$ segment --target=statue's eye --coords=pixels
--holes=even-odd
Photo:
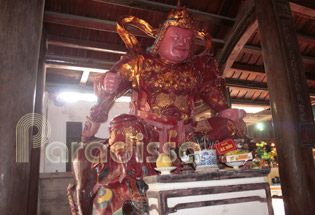
[[[190,42],[190,38],[186,38],[188,39],[184,39],[184,43],[186,43]]]
[[[179,41],[179,38],[177,37],[174,38],[175,41]]]

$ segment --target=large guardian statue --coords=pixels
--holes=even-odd
[[[193,141],[193,136],[198,133],[197,124],[194,120],[194,104],[201,100],[217,113],[215,117],[206,119],[204,133],[209,141],[220,141],[233,136],[243,137],[245,130],[243,120],[245,112],[241,110],[229,108],[226,100],[224,80],[220,77],[216,61],[211,54],[211,39],[209,34],[197,30],[184,7],[177,6],[177,8],[171,11],[166,20],[159,29],[154,29],[144,20],[131,16],[121,17],[117,23],[117,30],[129,51],[129,55],[125,56],[111,68],[109,72],[97,75],[94,82],[94,91],[98,98],[97,104],[92,107],[86,122],[82,137],[84,147],[79,150],[73,162],[73,171],[76,184],[68,189],[68,193],[73,214],[90,215],[94,207],[101,214],[144,214],[147,209],[145,194],[148,186],[143,182],[143,177],[157,174],[155,170],[155,162],[160,153],[169,153],[174,165],[180,170],[181,164],[175,151],[184,142]],[[117,98],[123,95],[131,89],[130,114],[124,114],[117,116],[110,121],[110,138],[104,141],[99,150],[96,161],[92,163],[86,159],[85,149],[98,140],[94,136],[97,132],[101,123],[107,121],[108,112]],[[154,44],[145,50],[140,45],[136,37],[127,31],[127,26],[133,26],[156,38]],[[204,41],[205,47],[204,51],[197,55],[192,54],[192,46],[196,38]]]

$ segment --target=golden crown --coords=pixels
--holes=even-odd
[[[164,37],[166,32],[169,27],[178,27],[191,30],[195,36],[205,42],[205,51],[210,50],[212,46],[211,45],[211,37],[209,33],[202,31],[198,31],[195,26],[187,11],[185,6],[181,7],[180,4],[179,0],[175,9],[171,10],[167,17],[166,21],[162,24],[160,28],[158,29],[153,28],[150,24],[143,20],[133,16],[125,16],[120,18],[117,22],[117,30],[126,45],[127,48],[131,51],[141,50],[141,46],[135,36],[128,32],[126,28],[129,25],[133,26],[140,29],[148,35],[152,37],[157,38],[154,43],[150,48],[146,48],[152,53],[156,53],[160,45],[160,44]]]
[[[168,13],[167,19],[164,24],[169,23],[168,25],[171,26],[173,26],[195,30],[195,28],[193,24],[193,22],[188,13],[185,6],[184,5],[181,9],[180,2],[179,0],[176,9],[172,9],[169,14]]]
[[[185,6],[181,7],[180,6],[180,2],[179,0],[176,9],[172,9],[168,15],[166,20],[160,28],[160,29],[157,36],[156,35],[156,40],[152,47],[149,48],[152,53],[156,53],[164,36],[166,32],[169,27],[178,27],[191,30],[196,34],[196,30],[192,20],[189,15],[187,11]]]

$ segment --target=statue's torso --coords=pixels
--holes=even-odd
[[[193,107],[194,101],[196,98],[199,79],[197,69],[193,62],[193,61],[178,65],[172,64],[168,64],[151,56],[146,56],[140,72],[140,88],[137,93],[137,98],[135,98],[137,110],[153,113],[158,116],[164,116],[173,117],[186,120],[190,118]]]

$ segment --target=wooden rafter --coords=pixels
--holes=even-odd
[[[263,66],[259,66],[251,65],[246,64],[234,63],[231,68],[233,70],[241,72],[247,72],[252,73],[265,74],[265,70]],[[310,81],[315,81],[315,74],[311,73],[305,73],[306,79]]]
[[[85,17],[82,16],[72,15],[56,12],[49,11],[45,11],[44,21],[47,23],[51,23],[69,26],[75,27],[95,30],[108,32],[117,33],[116,26],[116,22],[111,21]],[[149,37],[148,35],[141,31],[135,28],[128,28],[129,32],[136,36],[145,37]],[[223,45],[224,41],[220,39],[216,38],[212,38],[213,43],[220,44],[218,45]],[[107,45],[106,44],[102,45],[101,44],[96,42],[94,46],[93,44],[90,49],[96,49],[95,45],[100,45],[101,49],[108,49],[103,47]],[[203,45],[202,41],[196,39],[195,41],[197,45]],[[77,44],[82,47],[80,48],[87,47],[84,41],[83,40],[82,44]],[[65,46],[65,45],[69,46],[70,44],[67,42],[65,42],[69,44],[65,44],[63,41],[62,45]],[[126,49],[121,47],[120,49]]]
[[[262,55],[262,51],[261,47],[248,45],[245,45],[242,50],[243,51],[247,53],[258,55]],[[302,55],[302,59],[304,63],[309,64],[314,64],[315,66],[315,57],[308,56]]]
[[[293,13],[306,18],[308,19],[312,19],[315,20],[315,9],[302,5],[291,2],[290,1],[290,6],[292,13]]]
[[[45,90],[49,92],[67,91],[76,91],[84,93],[93,93],[93,86],[86,85],[68,84],[64,84],[52,82],[46,82],[46,88]]]
[[[251,81],[236,79],[229,78],[225,78],[226,84],[226,86],[231,87],[244,88],[252,90],[260,90],[267,91],[267,84],[262,82]]]
[[[297,32],[298,41],[299,41],[311,44],[315,44],[315,37],[310,36],[302,34],[303,33]]]
[[[108,69],[100,69],[89,67],[84,67],[84,65],[76,66],[69,66],[68,64],[61,62],[50,62],[50,60],[47,60],[45,64],[46,68],[60,69],[65,70],[69,70],[82,71],[87,70],[91,72],[100,73],[104,73],[108,71]]]
[[[224,47],[218,59],[219,65],[224,74],[228,71],[230,64],[233,63],[240,51],[242,50],[249,53],[260,55],[262,48],[248,45],[244,45],[252,33],[251,30],[257,28],[257,22],[252,23],[252,27],[247,29],[247,31],[243,34],[238,30],[244,30],[244,23],[246,20],[242,19],[242,21],[234,27],[233,33],[228,41],[224,43],[224,40],[213,38],[213,42],[221,45],[224,44]],[[116,23],[112,21],[98,19],[79,16],[60,13],[57,12],[45,11],[44,21],[46,22],[90,29],[117,33],[116,28]],[[48,39],[49,44],[77,48],[81,48],[91,50],[121,54],[123,54],[127,51],[125,47],[112,44],[95,42],[96,41],[88,41],[72,39],[63,37],[64,38],[50,35]],[[315,43],[315,37],[305,36],[307,35],[297,34],[300,41]],[[303,62],[309,64],[315,64],[315,58],[310,56],[302,56]],[[134,28],[129,28],[130,32],[137,36],[142,36],[147,37],[149,36]]]
[[[240,52],[252,34],[258,27],[258,23],[255,16],[254,10],[254,6],[253,1],[247,0],[240,10],[237,16],[236,21],[229,35],[225,41],[226,41],[222,51],[218,54],[218,61],[219,67],[222,73],[223,77],[225,77],[227,73],[230,69],[237,57]]]
[[[267,106],[271,105],[269,103],[269,101],[252,100],[244,99],[231,99],[231,103],[234,104],[239,104],[254,105],[258,105]]]
[[[116,62],[108,61],[91,59],[87,58],[71,57],[55,55],[46,55],[45,62],[47,67],[52,68],[60,68],[72,70],[81,70],[87,69],[90,71],[96,71],[103,72],[110,69],[114,64]]]
[[[63,13],[49,11],[45,11],[44,18],[44,22],[58,24],[60,24],[68,26],[77,27],[102,31],[117,33],[116,26],[116,22],[112,21],[93,18],[74,15],[67,14]],[[127,30],[136,36],[141,36],[148,37],[145,33],[135,28],[131,28]]]
[[[80,81],[80,85],[84,86],[84,84],[85,86],[87,82],[90,74],[90,71],[87,69],[85,69],[82,74]]]
[[[94,0],[94,1],[113,4],[130,7],[143,9],[143,10],[155,12],[159,12],[167,14],[173,9],[177,6],[166,4],[160,3],[152,1],[142,0]],[[193,9],[187,8],[187,10],[194,21],[195,20],[206,22],[209,22],[218,25],[233,26],[235,20],[233,18],[222,16],[216,14],[208,13]]]
[[[47,39],[48,45],[54,45],[64,47],[76,48],[95,51],[106,52],[116,54],[126,54],[127,50],[124,46],[116,44],[112,44],[103,42],[92,41],[88,40],[77,39],[66,37],[59,36],[55,35],[47,35]]]
[[[106,52],[116,54],[126,54],[127,50],[125,46],[123,45],[113,44],[102,42],[93,41],[87,40],[77,39],[66,37],[59,36],[55,35],[48,35],[47,37],[47,41],[49,45],[54,45],[64,47],[76,48],[95,51]],[[261,47],[248,45],[245,45],[242,50],[243,51],[247,53],[258,55],[261,55],[262,52]],[[302,59],[304,63],[311,64],[315,64],[315,59],[314,57],[306,56],[302,55]],[[213,42],[219,44],[224,44],[224,41],[216,38],[213,38]],[[315,38],[314,41],[315,43]]]

